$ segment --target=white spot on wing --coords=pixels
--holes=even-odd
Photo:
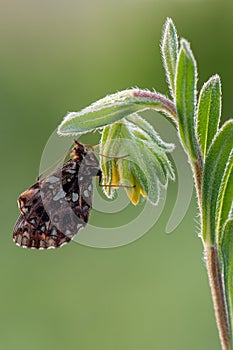
[[[65,197],[65,193],[61,188],[60,190],[53,198],[53,200],[57,201],[58,200]]]
[[[89,194],[88,190],[84,190],[83,194],[85,197],[89,197]]]
[[[60,220],[59,219],[57,215],[56,214],[53,218],[53,222],[56,223]]]
[[[31,224],[34,225],[35,225],[36,221],[35,218],[32,218],[30,221]]]
[[[72,201],[75,202],[77,201],[79,197],[78,193],[74,193],[73,191],[72,196]]]
[[[59,179],[59,178],[54,176],[50,176],[46,181],[46,182],[53,183],[57,182]]]
[[[58,231],[54,228],[52,228],[51,233],[52,236],[56,236],[57,232]]]

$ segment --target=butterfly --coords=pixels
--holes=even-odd
[[[26,248],[43,249],[58,248],[71,241],[78,231],[87,224],[92,206],[93,189],[92,178],[98,176],[100,183],[102,174],[100,169],[98,160],[93,152],[87,150],[85,146],[75,139],[71,158],[63,164],[63,166],[42,179],[40,175],[35,184],[21,194],[18,200],[18,206],[21,213],[15,225],[13,232],[13,241],[19,246]]]

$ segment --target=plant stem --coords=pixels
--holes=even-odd
[[[213,246],[205,246],[205,252],[206,262],[209,280],[212,296],[214,307],[216,320],[218,328],[219,334],[220,339],[223,350],[231,350],[230,339],[230,331],[229,326],[227,309],[225,297],[223,280],[222,275],[220,269],[220,265],[217,248]]]
[[[222,348],[224,350],[231,350],[230,337],[230,331],[228,314],[225,296],[224,285],[223,277],[221,273],[220,264],[217,247],[215,246],[204,243],[206,263],[209,281],[212,297],[216,320],[217,325]],[[200,212],[202,214],[202,209],[201,205],[202,201],[201,197],[202,177],[202,160],[198,161],[192,164],[194,175],[197,192],[198,201]]]
[[[196,162],[192,164],[194,175],[195,182],[197,193],[198,203],[200,211],[201,212],[201,203],[202,198],[201,194],[202,180],[202,174],[203,168],[200,159],[200,162],[196,161]]]

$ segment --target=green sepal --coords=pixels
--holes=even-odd
[[[100,165],[102,172],[103,179],[102,180],[104,184],[109,186],[103,187],[103,191],[108,198],[113,198],[115,191],[114,187],[110,186],[113,184],[112,173],[112,168],[116,165],[116,161],[113,157],[118,157],[120,152],[121,152],[120,147],[121,123],[119,122],[105,127],[103,130],[99,147],[100,153]]]
[[[139,193],[146,196],[150,202],[157,205],[159,198],[160,186],[166,187],[169,178],[174,179],[174,172],[171,164],[165,152],[171,152],[174,146],[163,141],[155,131],[152,126],[137,115],[135,114],[130,117],[104,128],[100,143],[100,163],[103,174],[103,185],[109,185],[102,188],[108,197],[112,198],[117,186],[127,186],[135,187],[135,190],[126,189],[127,195],[131,194],[136,204]]]
[[[159,200],[159,185],[158,176],[159,170],[156,166],[155,162],[152,162],[152,158],[150,154],[150,150],[148,153],[148,148],[146,147],[146,143],[144,143],[140,140],[135,140],[134,136],[131,140],[131,131],[125,125],[125,128],[122,128],[122,135],[127,151],[129,155],[128,159],[129,159],[131,163],[132,168],[132,163],[139,167],[144,174],[147,181],[148,186],[147,193],[148,200],[152,203],[156,205]],[[141,184],[144,191],[145,189],[145,184]],[[136,173],[136,167],[134,167],[134,173]]]
[[[174,149],[174,144],[170,143],[164,142],[151,124],[143,118],[137,113],[135,113],[130,115],[125,119],[129,122],[140,128],[140,130],[145,132],[147,135],[147,139],[149,139],[150,137],[151,142],[156,144],[160,148],[164,149],[167,152],[172,152]]]

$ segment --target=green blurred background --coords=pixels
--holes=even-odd
[[[0,300],[0,349],[69,349],[96,350],[183,349],[216,350],[220,349],[203,258],[201,241],[198,237],[197,212],[194,198],[187,214],[177,229],[170,235],[165,234],[166,222],[170,216],[177,192],[177,185],[171,184],[168,191],[167,205],[156,225],[140,239],[124,247],[112,249],[95,249],[72,243],[59,250],[43,252],[27,251],[14,246],[11,239],[13,226],[18,214],[16,200],[19,194],[34,182],[37,175],[41,154],[49,136],[56,128],[67,111],[77,111],[108,93],[134,86],[154,88],[163,93],[168,93],[160,58],[159,47],[162,26],[167,16],[172,17],[180,35],[190,40],[199,65],[199,87],[212,74],[219,73],[222,79],[224,96],[223,115],[227,117],[232,116],[232,105],[233,5],[231,1],[216,1],[110,0],[68,1],[1,0],[0,23],[1,53],[0,57],[1,161],[1,220],[0,255],[1,277]]]

